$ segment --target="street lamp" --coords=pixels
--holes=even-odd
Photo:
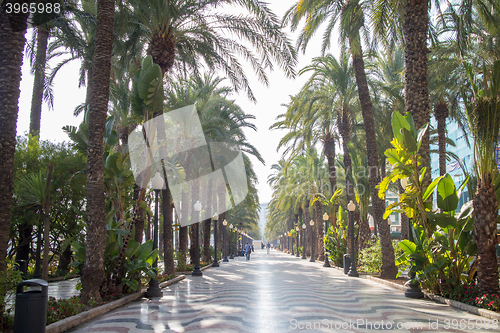
[[[233,228],[234,228],[233,224],[231,224],[229,225],[230,231],[230,254],[229,259],[234,259],[233,252],[233,241],[232,243],[233,237],[233,232],[234,232]]]
[[[357,271],[356,270],[355,255],[354,246],[355,248],[354,239],[354,222],[353,213],[356,207],[356,206],[352,200],[351,200],[348,205],[348,209],[350,213],[350,221],[349,226],[350,230],[351,248],[351,267],[349,273],[348,271],[348,276],[355,277],[359,277],[359,275]]]
[[[292,257],[294,254],[294,250],[293,246],[294,240],[293,236],[288,238],[291,238],[291,244],[292,242],[291,249],[291,253]],[[294,230],[292,228],[289,232],[290,236],[292,234],[290,233]]]
[[[223,253],[224,257],[223,258],[223,262],[229,262],[229,260],[227,256],[227,252],[226,235],[226,231],[227,221],[225,218],[223,222],[222,221],[223,227]]]
[[[314,255],[314,238],[313,231],[314,221],[311,219],[309,223],[309,224],[311,227],[311,257],[309,261],[311,262],[315,262]]]
[[[296,257],[299,257],[299,241],[300,229],[297,225],[295,229],[297,233],[296,240]]]
[[[191,275],[194,276],[202,276],[203,274],[200,268],[200,245],[199,228],[200,222],[199,222],[197,223],[196,224],[196,245],[195,262],[195,266]],[[194,206],[194,210],[198,213],[198,217],[200,213],[202,208],[201,204],[197,199],[197,201]]]
[[[303,223],[302,226],[303,231],[302,232],[302,242],[303,246],[302,259],[307,259],[306,256],[305,252],[306,252],[305,235],[305,231],[306,227],[307,227],[305,223]]]
[[[219,264],[217,258],[217,231],[218,215],[216,212],[213,217],[214,223],[214,260],[212,266],[213,267],[219,267]]]
[[[155,193],[155,205],[154,216],[153,247],[153,251],[158,248],[158,198],[160,190],[163,188],[164,182],[159,173],[156,173],[151,182],[152,187]],[[156,275],[155,279],[150,279],[149,285],[145,296],[149,298],[156,297],[162,297],[163,293],[159,286],[159,282]],[[152,267],[156,274],[158,274],[157,265],[157,256],[153,263]]]
[[[420,283],[418,282],[415,283],[414,279],[416,274],[411,268],[408,274],[410,278],[409,288],[405,291],[405,297],[414,298],[423,298],[424,296],[423,292],[422,292],[420,287]],[[408,240],[412,242],[414,241],[413,236],[413,224],[411,219],[409,219],[409,226],[408,230],[409,230]],[[405,178],[401,180],[401,185],[405,191],[408,185],[408,178]],[[413,260],[415,259],[411,259],[409,260]]]
[[[324,241],[324,251],[325,261],[323,267],[331,267],[329,263],[329,261],[326,248],[326,244]],[[325,222],[325,238],[327,235],[328,229],[328,225],[329,217],[327,213],[325,212],[324,216],[323,214],[323,219]]]

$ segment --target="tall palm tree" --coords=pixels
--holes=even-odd
[[[342,139],[344,165],[346,172],[346,188],[347,202],[353,199],[354,192],[351,174],[352,168],[351,157],[348,147],[353,125],[354,111],[357,107],[357,95],[356,86],[354,80],[354,69],[349,64],[347,55],[343,53],[340,63],[331,55],[313,59],[313,63],[300,71],[299,74],[310,72],[313,74],[307,84],[309,86],[313,84],[322,88],[316,94],[317,100],[323,100],[328,107],[326,111],[330,117],[336,118],[336,122],[339,133]],[[333,189],[332,194],[336,190]]]
[[[100,289],[104,276],[104,269],[103,265],[106,240],[105,235],[106,224],[105,219],[106,211],[104,191],[103,141],[108,107],[111,69],[111,57],[112,53],[115,4],[114,0],[98,0],[96,33],[94,59],[94,65],[95,71],[92,76],[93,87],[90,95],[92,102],[89,109],[89,126],[88,130],[89,136],[87,154],[87,220],[85,264],[82,270],[81,281],[82,285],[81,300],[85,303],[92,299],[101,302]]]
[[[326,0],[300,0],[287,11],[284,22],[291,24],[292,30],[296,29],[301,19],[307,18],[307,23],[298,39],[298,46],[305,50],[310,39],[324,21],[328,21],[326,30],[323,36],[323,53],[331,44],[331,35],[336,23],[340,21],[340,33],[343,40],[347,40],[354,70],[366,136],[366,146],[369,170],[370,186],[372,197],[373,216],[378,228],[381,240],[383,260],[381,278],[394,278],[397,273],[394,252],[391,241],[389,226],[383,218],[385,207],[384,201],[378,198],[376,187],[380,181],[376,136],[374,122],[373,108],[368,87],[361,41],[361,31],[365,29],[365,10],[368,3],[360,0],[338,0],[334,1]]]
[[[467,117],[474,140],[475,171],[478,181],[477,191],[473,200],[474,233],[478,249],[478,286],[481,293],[500,294],[499,282],[499,275],[495,248],[498,213],[498,205],[493,183],[496,177],[499,177],[497,166],[494,158],[498,144],[500,124],[500,105],[499,101],[500,93],[500,60],[497,60],[492,69],[483,68],[482,75],[485,79],[485,85],[481,88],[477,79],[473,74],[471,65],[465,64],[472,89],[472,101],[464,93]]]
[[[14,157],[16,141],[16,134],[18,110],[18,101],[20,93],[21,69],[23,58],[23,51],[26,40],[24,36],[26,31],[28,14],[7,14],[5,1],[0,4],[0,59],[2,59],[0,66],[0,156],[3,156],[0,160],[0,228],[5,231],[0,234],[0,275],[3,276],[6,269],[5,254],[7,251],[9,236],[5,230],[9,229],[11,217],[11,209],[13,189],[13,177]],[[3,313],[3,302],[0,302],[0,313]],[[3,324],[3,316],[0,316],[0,324]],[[4,295],[0,295],[1,300]]]
[[[223,5],[230,3],[226,0],[190,0],[186,1],[140,0],[131,0],[130,21],[137,28],[129,36],[128,48],[136,48],[138,40],[145,42],[146,52],[153,57],[153,61],[161,67],[163,74],[175,68],[179,72],[191,72],[198,73],[203,63],[210,70],[222,70],[236,90],[245,89],[250,99],[254,100],[245,72],[235,55],[240,55],[249,62],[261,81],[267,84],[265,69],[273,67],[271,62],[276,61],[287,76],[293,77],[295,73],[293,67],[296,62],[296,54],[288,39],[282,31],[280,21],[269,9],[265,3],[256,0],[231,2],[247,13],[243,15],[236,15],[225,13]]]

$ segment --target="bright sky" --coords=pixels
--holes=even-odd
[[[287,79],[282,71],[278,69],[269,74],[270,85],[266,87],[259,82],[253,74],[249,64],[247,74],[250,80],[250,85],[258,101],[255,105],[247,99],[244,93],[237,97],[237,103],[247,112],[256,116],[254,122],[258,128],[257,132],[247,131],[248,140],[258,149],[265,161],[265,165],[252,158],[259,182],[258,186],[260,202],[264,203],[270,201],[272,193],[267,183],[267,177],[271,172],[270,167],[279,160],[281,153],[276,152],[276,147],[284,133],[279,131],[270,131],[269,126],[274,123],[277,116],[287,110],[281,105],[289,102],[289,96],[296,94],[307,80],[307,76],[298,77],[294,80]],[[47,105],[43,106],[41,125],[41,139],[58,142],[70,140],[61,128],[67,125],[78,126],[82,120],[83,116],[73,117],[74,108],[85,100],[85,87],[78,88],[78,76],[80,64],[76,62],[68,65],[60,70],[54,83],[53,89],[55,98],[54,105],[54,110],[49,111]],[[33,78],[29,72],[30,68],[29,61],[25,58],[23,68],[23,75],[21,85],[20,107],[17,128],[18,136],[29,131],[29,124]],[[313,57],[320,55],[321,33],[310,43],[306,55],[300,53],[298,70],[309,64]],[[281,18],[285,12],[294,2],[288,0],[269,0],[269,7]],[[295,46],[295,34],[291,37]]]

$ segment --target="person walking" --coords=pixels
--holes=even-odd
[[[267,254],[269,254],[270,250],[270,243],[268,242],[266,246],[267,250]]]
[[[245,248],[246,258],[246,260],[250,260],[251,247],[247,241]]]

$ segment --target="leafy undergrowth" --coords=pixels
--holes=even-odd
[[[176,272],[189,272],[193,271],[194,267],[194,265],[192,264],[187,264],[189,265],[183,264],[181,263],[176,266]],[[210,264],[211,263],[205,262],[200,262],[200,267],[203,267]]]
[[[500,312],[500,300],[499,296],[495,295],[485,294],[480,294],[478,288],[474,283],[470,285],[461,285],[454,288],[444,288],[444,291],[441,296],[467,304],[481,308],[497,312]]]

